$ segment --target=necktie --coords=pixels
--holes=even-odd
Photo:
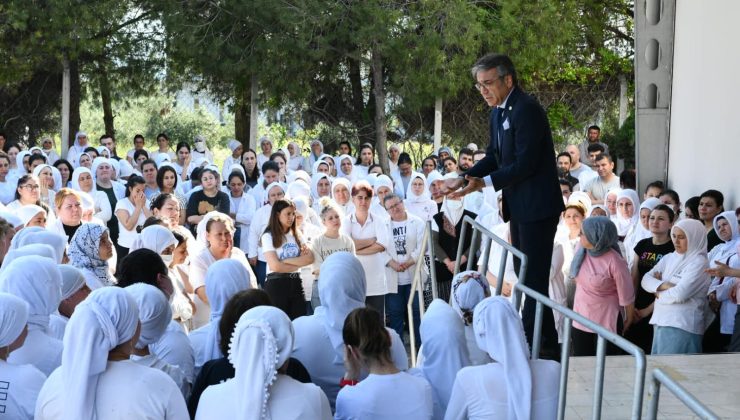
[[[496,129],[497,141],[497,146],[500,154],[502,151],[503,129],[503,113],[504,109],[497,106],[496,110],[497,130]]]

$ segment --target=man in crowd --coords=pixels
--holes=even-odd
[[[111,135],[107,134],[104,134],[100,137],[99,142],[100,144],[108,149],[111,153],[110,158],[120,161],[121,159],[117,154],[115,138]]]
[[[593,204],[604,204],[604,200],[608,191],[620,187],[620,179],[613,171],[614,167],[614,163],[610,155],[606,154],[601,154],[596,157],[595,165],[598,176],[594,178],[583,186],[582,190],[588,193],[591,199]]]
[[[564,180],[568,182],[571,187],[571,191],[575,190],[579,184],[579,180],[575,177],[570,174],[571,160],[571,155],[566,152],[562,152],[557,155],[557,160],[558,174],[560,181]]]
[[[584,185],[593,178],[597,176],[596,172],[588,165],[581,162],[581,153],[576,145],[568,145],[565,150],[571,157],[571,165],[569,171],[570,175],[579,179],[579,183],[582,187]]]
[[[594,144],[599,144],[604,148],[603,153],[608,153],[608,146],[604,143],[600,142],[600,128],[596,125],[591,125],[587,130],[587,138],[577,146],[580,152],[581,163],[590,164],[587,160],[588,154],[588,146]]]
[[[458,156],[458,173],[462,174],[468,170],[473,167],[474,161],[473,159],[474,155],[474,151],[466,147],[461,149]]]

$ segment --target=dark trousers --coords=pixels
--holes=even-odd
[[[398,292],[385,295],[386,305],[390,326],[394,330],[398,333],[399,337],[403,340],[404,332],[407,331],[408,321],[407,305],[410,297],[411,285],[398,285]],[[417,345],[420,345],[419,329],[420,325],[418,299],[417,294],[412,305],[414,317],[415,337]]]
[[[259,286],[263,288],[265,287],[266,270],[267,266],[266,262],[261,261],[258,259],[256,264],[253,268]]]
[[[377,295],[375,296],[366,296],[365,302],[367,307],[369,307],[379,312],[382,322],[385,323],[385,295]]]
[[[512,245],[522,251],[528,258],[527,270],[524,278],[518,277],[524,285],[548,297],[550,267],[552,258],[553,247],[559,216],[533,222],[522,223],[511,221],[510,226]],[[541,333],[541,358],[559,360],[559,350],[558,339],[552,311],[544,309]],[[526,296],[522,313],[523,324],[528,343],[532,346],[535,321],[536,301]],[[521,262],[518,258],[514,258],[515,272],[519,275]]]
[[[573,352],[573,356],[596,356],[598,334],[586,332],[576,328],[572,328],[571,332],[572,336]],[[621,349],[610,342],[606,341],[606,355],[620,355],[625,353]]]
[[[291,320],[306,315],[306,304],[301,279],[299,273],[270,273],[265,280],[264,290],[268,294],[273,305],[286,313]]]
[[[729,344],[727,350],[729,352],[740,352],[740,310],[737,310],[735,317],[735,322],[732,336]]]

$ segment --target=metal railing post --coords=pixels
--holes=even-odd
[[[487,235],[483,235],[483,244],[481,252],[481,263],[479,272],[484,279],[488,268],[488,264],[490,259],[491,246],[493,239]]]
[[[432,228],[431,221],[426,221],[426,230],[428,231],[427,240],[427,245],[429,257],[430,262],[429,267],[431,282],[432,295],[433,299],[438,299],[437,280],[435,262],[434,241],[432,233]]]
[[[418,260],[413,274],[409,300],[407,304],[407,313],[409,324],[409,340],[411,355],[412,367],[416,365],[416,343],[413,304],[415,297],[418,298],[419,305],[420,319],[424,314],[423,281],[421,277],[423,262],[422,258],[429,252],[431,264],[430,273],[432,280],[432,292],[433,298],[436,298],[436,275],[434,269],[434,257],[433,242],[431,232],[431,222],[427,221],[423,236]]]
[[[559,390],[557,420],[563,420],[565,416],[565,409],[567,398],[567,392],[568,376],[570,353],[570,342],[572,326],[572,320],[568,318],[565,319],[561,359],[561,370]]]
[[[649,420],[653,420],[657,418],[661,385],[664,385],[680,401],[696,415],[702,419],[718,420],[720,418],[716,414],[702,403],[682,386],[661,369],[654,369],[651,375],[650,393],[651,397],[647,415]]]
[[[455,263],[455,267],[454,271],[453,276],[460,272],[460,265],[461,257],[463,253],[463,248],[460,244],[464,244],[466,239],[468,223],[469,224],[475,223],[473,219],[468,216],[464,216],[463,223],[461,229],[460,237],[457,249],[457,253]]]
[[[538,359],[541,345],[541,336],[543,317],[543,303],[538,301],[536,304],[535,322],[533,334],[532,351],[531,358],[534,360]]]
[[[598,336],[597,342],[596,361],[594,385],[594,396],[592,416],[593,419],[597,420],[601,418],[602,408],[603,386],[605,368],[606,346],[606,341],[603,336]]]
[[[475,259],[475,255],[477,251],[477,247],[478,239],[480,235],[480,230],[473,228],[471,240],[471,244],[469,248],[467,263],[466,268],[468,271],[473,269]],[[463,243],[462,241],[458,246]]]

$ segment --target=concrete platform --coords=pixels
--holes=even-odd
[[[661,368],[721,418],[740,419],[740,353],[705,355],[648,356],[648,372],[644,395],[643,412],[644,418],[650,400],[649,389],[650,372],[656,368]],[[602,419],[629,419],[631,414],[634,377],[634,358],[627,356],[608,356],[606,362],[606,368],[602,409]],[[595,357],[572,357],[570,362],[566,419],[591,419],[595,361]],[[696,418],[666,387],[661,387],[658,418],[674,420]]]

